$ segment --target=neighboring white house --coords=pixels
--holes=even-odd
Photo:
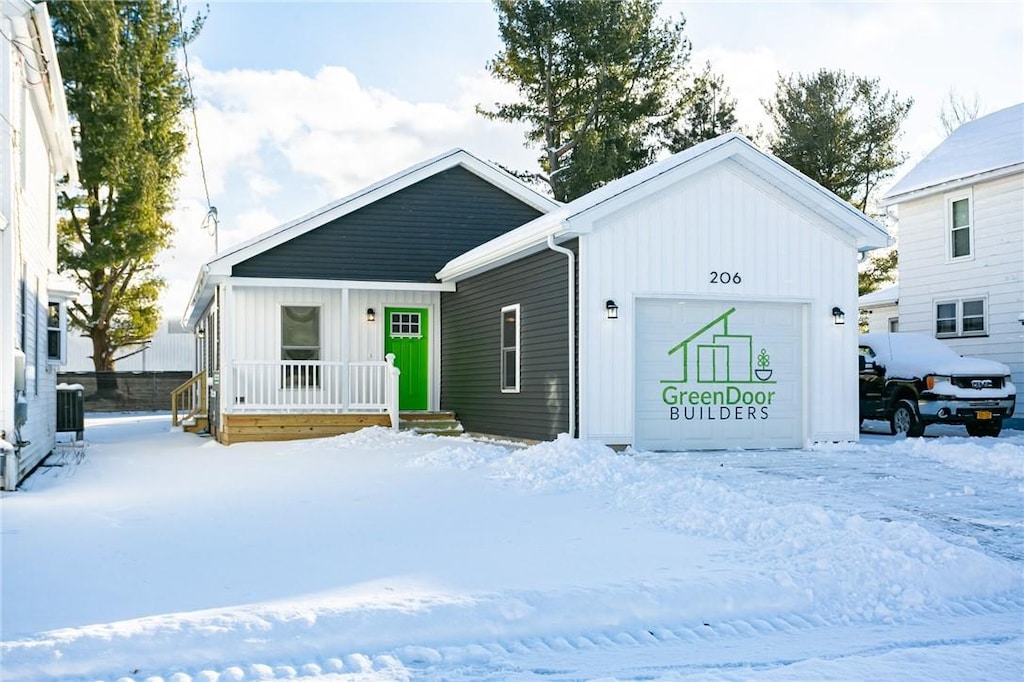
[[[76,295],[73,286],[56,276],[56,182],[65,177],[75,178],[73,144],[63,87],[46,5],[22,0],[0,0],[0,229],[0,436],[4,487],[11,488],[53,449],[56,438],[56,376],[66,354],[66,301]]]
[[[932,334],[961,354],[999,361],[1010,366],[1016,386],[1024,386],[1024,104],[1018,104],[962,125],[891,188],[882,198],[883,205],[895,207],[899,223],[899,261],[898,330]]]
[[[196,340],[192,332],[177,320],[162,320],[157,330],[149,341],[143,344],[122,349],[115,355],[115,369],[119,372],[157,372],[192,371],[196,369]],[[68,339],[66,363],[62,371],[69,373],[94,372],[92,339],[72,330]]]
[[[860,296],[858,302],[860,312],[866,321],[868,332],[899,332],[899,316],[898,312],[899,296],[899,285],[895,284]]]

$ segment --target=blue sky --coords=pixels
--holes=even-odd
[[[511,91],[488,76],[485,64],[501,47],[490,2],[213,2],[202,34],[189,48],[202,148],[212,202],[220,210],[220,251],[457,145],[485,158],[515,168],[535,168],[536,151],[524,149],[521,129],[483,120],[473,107],[509,98]],[[915,100],[900,146],[915,162],[943,139],[938,113],[951,90],[978,101],[984,114],[1024,100],[1024,8],[1017,2],[662,2],[665,16],[684,15],[695,67],[709,60],[737,98],[740,123],[751,133],[764,118],[760,100],[772,95],[778,74],[809,73],[822,67],[880,79],[882,86]],[[194,145],[179,192],[176,246],[161,258],[163,272],[171,285],[163,300],[167,316],[180,315],[199,266],[213,255],[213,239],[199,231],[206,201]]]

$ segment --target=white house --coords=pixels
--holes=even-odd
[[[894,207],[899,221],[899,276],[898,319],[899,331],[933,334],[960,354],[996,360],[1010,366],[1016,386],[1024,385],[1024,104],[1018,104],[962,125],[883,195],[883,204]]]
[[[453,413],[468,432],[540,441],[565,433],[606,443],[669,450],[733,447],[802,447],[814,441],[858,439],[856,272],[859,253],[891,243],[885,229],[819,185],[737,135],[724,135],[624,177],[563,206],[544,198],[511,176],[459,149],[420,164],[215,258],[203,267],[183,321],[207,342],[200,358],[210,379],[209,429],[221,441],[310,437],[398,419],[381,413],[388,402],[386,354],[399,370],[398,407],[404,412]]]
[[[56,438],[56,375],[66,355],[66,302],[76,294],[72,285],[56,276],[56,183],[67,176],[73,180],[76,174],[73,145],[63,87],[46,5],[23,0],[1,0],[0,13],[0,195],[0,440],[4,488],[12,488],[53,449]]]

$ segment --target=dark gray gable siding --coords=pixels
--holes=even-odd
[[[465,429],[470,432],[549,441],[568,430],[569,386],[567,256],[546,250],[458,283],[456,292],[442,294],[441,311],[442,321],[441,408],[454,411]],[[502,393],[500,387],[500,334],[501,308],[520,304],[520,393]],[[578,242],[574,240],[563,245],[578,253]]]
[[[438,173],[234,266],[231,274],[243,277],[329,279],[369,281],[436,282],[435,274],[451,259],[540,215],[538,211],[459,165]]]

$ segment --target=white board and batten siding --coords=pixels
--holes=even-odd
[[[580,435],[610,443],[632,443],[642,448],[675,449],[758,446],[801,447],[813,441],[857,439],[858,428],[856,357],[857,311],[856,245],[815,213],[736,163],[725,162],[668,186],[596,222],[581,243],[581,301],[590,302],[580,313],[580,393],[591,398],[581,404]],[[726,404],[715,404],[718,396],[700,396],[711,387],[694,384],[699,410],[691,419],[676,418],[663,394],[669,380],[682,379],[682,354],[669,351],[733,308],[728,336],[747,336],[754,347],[726,338],[702,342],[709,363],[735,355],[719,372],[738,380],[718,387]],[[746,388],[776,391],[770,406],[766,394],[743,401]],[[613,299],[619,306],[619,319],[606,319],[604,301]],[[835,325],[831,311],[837,305],[846,312],[846,325]],[[765,383],[749,375],[757,368],[773,370]],[[729,368],[742,363],[747,374]],[[762,349],[770,356],[759,365]]]
[[[255,362],[281,360],[281,306],[316,306],[320,308],[321,360],[327,362],[352,362],[379,361],[384,359],[385,307],[423,308],[427,310],[430,339],[431,383],[431,409],[435,409],[439,399],[440,371],[440,294],[436,291],[337,288],[329,286],[308,287],[296,286],[249,286],[234,284],[231,291],[236,331],[229,337],[231,360]],[[367,308],[375,310],[375,322],[367,321]]]
[[[941,301],[977,298],[985,298],[988,334],[984,336],[942,337],[942,341],[961,354],[999,361],[1009,366],[1017,387],[1024,385],[1024,327],[1018,318],[1024,311],[1024,176],[1019,174],[976,184],[967,190],[958,190],[948,195],[940,192],[899,204],[900,246],[900,331],[935,334],[936,304]],[[947,198],[965,196],[972,197],[973,258],[951,262],[947,255],[948,229],[946,225]],[[1018,397],[1018,412],[1022,403]]]

